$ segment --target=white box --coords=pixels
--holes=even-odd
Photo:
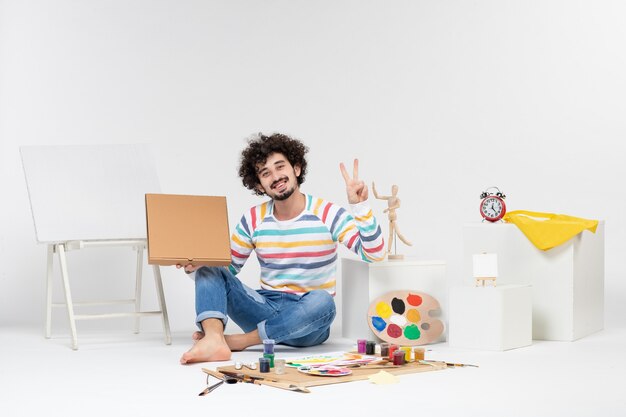
[[[446,265],[444,261],[420,261],[407,259],[403,260],[368,263],[353,259],[343,258],[342,263],[341,291],[342,309],[342,333],[343,337],[355,339],[362,338],[377,339],[367,323],[367,314],[370,303],[378,297],[390,291],[403,290],[412,290],[427,293],[439,301],[442,313],[440,318],[445,327],[447,315],[447,286],[445,273]],[[445,330],[438,341],[446,341],[446,334]]]
[[[531,284],[533,295],[533,339],[546,340],[572,341],[603,329],[604,321],[604,222],[600,221],[595,234],[588,231],[584,231],[565,243],[547,251],[538,250],[515,225],[503,223],[480,223],[464,225],[464,276],[471,277],[472,271],[472,255],[482,253],[498,253],[498,284]]]
[[[532,343],[532,291],[530,285],[504,285],[495,287],[453,287],[450,293],[449,328],[449,347],[502,351],[527,346]]]

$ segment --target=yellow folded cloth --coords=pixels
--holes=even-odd
[[[566,215],[531,211],[517,210],[505,214],[502,220],[516,225],[537,248],[545,251],[564,243],[573,237],[585,230],[595,233],[598,224],[598,220],[590,220]]]

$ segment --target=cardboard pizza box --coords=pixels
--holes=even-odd
[[[203,265],[212,266],[227,266],[231,263],[230,239],[226,198],[222,196],[203,196],[156,194],[145,194],[148,249],[148,264],[159,265],[182,265],[191,264],[195,266]]]

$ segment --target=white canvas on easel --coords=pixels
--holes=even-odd
[[[98,146],[28,146],[20,147],[38,243],[53,243],[71,240],[146,239],[144,193],[161,192],[156,170],[150,156],[149,148],[145,145],[102,145]]]
[[[473,255],[473,274],[477,287],[480,282],[484,286],[486,281],[491,281],[494,286],[496,285],[496,280],[498,275],[497,260],[497,254],[494,253],[490,254],[484,253],[482,254],[477,254]]]
[[[77,350],[75,320],[127,316],[136,316],[135,332],[139,331],[139,317],[149,315],[160,315],[163,320],[166,344],[171,340],[159,266],[153,267],[160,307],[159,311],[141,312],[140,307],[143,255],[146,244],[145,193],[157,193],[161,190],[148,145],[77,145],[73,146],[26,146],[20,148],[31,206],[37,241],[48,245],[47,278],[46,338],[51,336],[51,307],[66,306],[72,334],[72,347]],[[65,255],[67,250],[100,246],[131,246],[137,250],[136,289],[134,299],[76,303],[72,301]],[[135,312],[92,315],[79,315],[74,313],[74,306],[131,303],[135,304]],[[52,303],[52,266],[54,253],[58,254],[66,301],[64,304]]]

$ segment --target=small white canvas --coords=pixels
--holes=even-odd
[[[486,254],[477,254],[473,255],[473,274],[474,278],[483,278],[492,277],[496,278],[498,275],[497,254],[490,253],[492,254],[484,253]]]

